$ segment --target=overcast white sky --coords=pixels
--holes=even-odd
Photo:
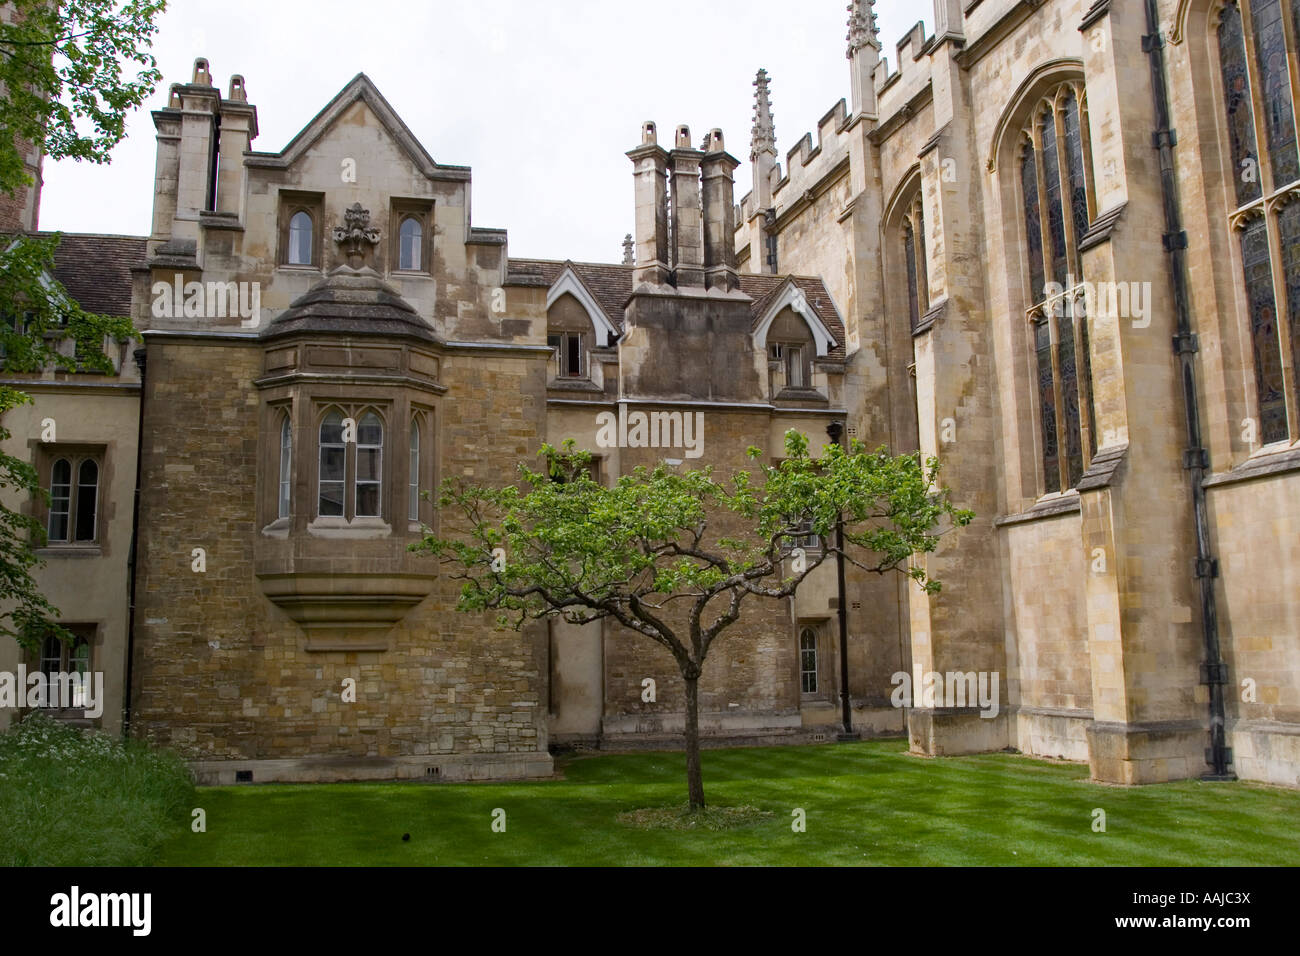
[[[149,110],[164,107],[169,83],[190,81],[193,58],[205,55],[224,94],[232,74],[244,74],[250,101],[258,107],[260,133],[252,148],[278,152],[358,71],[367,73],[437,162],[473,167],[473,224],[507,229],[512,256],[620,262],[622,237],[633,229],[631,162],[623,154],[638,144],[641,121],[653,119],[668,146],[676,124],[689,123],[695,145],[712,126],[722,128],[729,151],[744,163],[737,173],[737,200],[750,190],[749,149],[754,72],[764,66],[769,73],[780,159],[816,122],[848,89],[845,0],[751,0],[740,4],[709,0],[660,0],[653,4],[623,0],[426,0],[414,3],[391,0],[170,0],[153,48],[164,77],[147,108],[134,114],[109,166],[47,162],[40,218],[42,230],[147,235],[150,226],[156,138]],[[931,0],[881,0],[877,4],[885,56],[895,70],[895,44],[917,19],[933,25]]]

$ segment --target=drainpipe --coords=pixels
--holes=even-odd
[[[129,737],[131,718],[131,702],[134,650],[140,499],[144,432],[143,427],[145,398],[146,360],[146,350],[143,346],[134,350],[133,357],[139,370],[140,388],[137,428],[137,450],[133,502],[131,539],[128,558],[129,596],[127,631],[127,652],[124,680],[122,730],[123,737]]]
[[[837,577],[840,669],[841,687],[842,729],[836,740],[842,742],[859,740],[861,735],[853,731],[848,669],[846,583],[843,548],[844,544],[843,520],[841,515],[836,521],[836,555]],[[843,447],[844,424],[838,421],[832,421],[825,429],[832,442]]]
[[[1186,263],[1187,236],[1182,227],[1173,156],[1176,135],[1170,124],[1169,95],[1165,79],[1164,40],[1156,0],[1145,0],[1147,35],[1142,38],[1143,51],[1149,55],[1157,124],[1153,139],[1159,158],[1166,231],[1162,241],[1169,255],[1177,322],[1173,346],[1179,362],[1186,418],[1187,448],[1183,457],[1183,467],[1190,472],[1196,544],[1195,574],[1199,582],[1204,651],[1200,682],[1209,688],[1209,745],[1204,758],[1211,769],[1201,777],[1207,780],[1233,780],[1237,777],[1227,769],[1232,761],[1231,750],[1226,746],[1224,689],[1228,672],[1222,657],[1218,632],[1215,584],[1220,569],[1211,549],[1206,493],[1203,483],[1209,469],[1209,456],[1202,440],[1197,394],[1194,356],[1198,350],[1197,337],[1191,329]]]

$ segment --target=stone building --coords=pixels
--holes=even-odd
[[[667,744],[684,723],[675,666],[666,653],[603,623],[498,630],[491,619],[454,613],[456,586],[406,546],[443,519],[419,495],[448,476],[498,481],[543,443],[573,438],[594,452],[600,481],[664,457],[730,470],[754,444],[778,459],[790,427],[820,447],[833,420],[869,446],[936,456],[956,502],[978,516],[924,560],[945,588],[931,597],[899,578],[848,575],[848,679],[856,730],[907,734],[916,753],[946,754],[1003,749],[1089,762],[1095,780],[1138,783],[1209,774],[1300,785],[1300,213],[1293,63],[1300,52],[1300,5],[1286,0],[935,1],[933,36],[917,23],[885,61],[869,1],[849,9],[849,91],[779,161],[768,74],[759,70],[750,150],[752,189],[735,203],[733,158],[715,129],[696,148],[685,126],[664,137],[648,122],[630,152],[635,229],[619,264],[509,258],[505,232],[471,225],[469,169],[435,163],[364,74],[356,77],[281,152],[254,151],[258,115],[237,75],[222,94],[203,59],[154,115],[159,141],[153,224],[132,271],[131,313],[144,333],[143,382],[123,363],[120,426],[138,413],[142,431],[132,654],[122,665],[133,730],[185,749],[207,781],[510,777],[549,773],[551,746]],[[701,683],[702,727],[712,741],[827,740],[838,728],[838,602],[833,569],[823,565],[792,601],[753,606],[712,656]],[[997,711],[941,699],[894,707],[897,673],[991,676],[1000,692]],[[673,441],[603,448],[600,423],[641,411],[683,426]],[[129,513],[124,437],[111,508]],[[656,702],[640,699],[645,676],[660,684]]]

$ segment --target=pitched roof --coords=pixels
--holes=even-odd
[[[539,272],[548,285],[553,285],[567,267],[571,267],[590,291],[621,332],[624,328],[624,308],[631,294],[633,267],[625,265],[520,258],[510,257],[509,271]],[[769,302],[790,278],[803,291],[809,304],[836,340],[836,345],[826,357],[842,360],[845,356],[845,332],[841,318],[822,279],[815,277],[741,273],[739,277],[741,290],[754,300],[751,311],[754,326],[758,324]]]
[[[131,317],[132,287],[131,268],[145,262],[147,238],[131,236],[64,233],[54,255],[54,276],[83,308],[92,312],[118,317]],[[47,236],[52,233],[43,232],[36,235]]]

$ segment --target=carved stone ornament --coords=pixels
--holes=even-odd
[[[358,201],[344,211],[344,225],[333,227],[333,241],[342,244],[350,267],[359,269],[371,247],[377,245],[380,239],[380,232],[378,228],[370,226],[370,213]]]

